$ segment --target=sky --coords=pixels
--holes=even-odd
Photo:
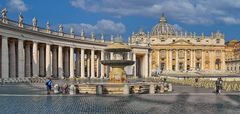
[[[97,37],[103,34],[108,40],[111,35],[118,36],[122,36],[125,41],[134,32],[138,32],[141,28],[146,32],[151,32],[152,27],[159,22],[160,15],[161,16],[163,12],[167,18],[169,23],[184,31],[191,32],[196,32],[199,36],[202,33],[209,35],[213,32],[219,31],[225,34],[225,40],[227,41],[240,38],[240,0],[0,0],[0,9],[7,8],[8,12],[7,15],[11,20],[15,20],[17,21],[19,13],[21,12],[24,18],[24,23],[31,24],[33,17],[36,17],[38,21],[38,26],[46,28],[46,22],[49,21],[52,29],[57,30],[59,25],[62,24],[65,32],[70,32],[70,28],[74,28],[74,33],[79,35],[83,29],[89,36],[93,31]]]

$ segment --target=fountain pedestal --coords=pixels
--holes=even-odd
[[[116,83],[124,83],[126,80],[126,74],[123,67],[112,67],[112,71],[109,73],[110,79],[111,82]]]

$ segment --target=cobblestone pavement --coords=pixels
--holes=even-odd
[[[77,114],[81,113],[100,114],[123,114],[127,113],[132,114],[191,114],[240,114],[240,94],[237,93],[233,94],[216,95],[212,93],[207,93],[207,90],[201,90],[203,89],[196,90],[196,94],[191,90],[195,90],[190,87],[186,87],[176,86],[178,90],[185,88],[186,91],[182,90],[178,92],[178,94],[152,95],[144,94],[140,95],[122,96],[106,96],[84,95],[69,96],[55,95],[49,96],[45,95],[46,91],[42,88],[38,88],[23,84],[19,84],[17,85],[6,85],[0,86],[0,104],[1,114],[11,114],[20,113],[35,114],[66,113]]]

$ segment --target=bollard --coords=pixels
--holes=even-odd
[[[168,85],[168,91],[171,92],[173,91],[172,84],[170,82]]]
[[[164,85],[162,83],[160,86],[160,93],[164,93]]]
[[[125,84],[124,86],[123,93],[125,95],[129,95],[129,85]]]
[[[69,94],[71,95],[75,95],[76,93],[76,89],[74,85],[72,84],[69,88]]]
[[[59,86],[60,85],[56,84],[54,86],[54,94],[58,94],[59,92]]]
[[[102,95],[103,88],[102,85],[97,85],[96,94],[98,95]]]
[[[155,89],[154,85],[151,84],[149,90],[149,94],[155,94]]]

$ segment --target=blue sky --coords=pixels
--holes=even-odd
[[[57,29],[59,24],[63,24],[65,32],[69,32],[69,28],[73,27],[76,34],[79,34],[83,28],[89,35],[92,31],[98,34],[104,33],[109,38],[111,34],[116,35],[122,35],[125,40],[130,36],[132,32],[137,32],[141,27],[147,32],[151,32],[152,27],[157,24],[162,13],[166,15],[169,23],[189,32],[195,32],[200,35],[202,32],[209,35],[213,32],[220,31],[224,33],[226,41],[233,39],[240,39],[240,0],[0,0],[0,9],[7,7],[8,11],[8,16],[10,19],[17,20],[19,11],[23,13],[24,18],[24,22],[30,24],[33,17],[38,18],[38,25],[44,27],[47,21],[49,20],[52,28]]]

